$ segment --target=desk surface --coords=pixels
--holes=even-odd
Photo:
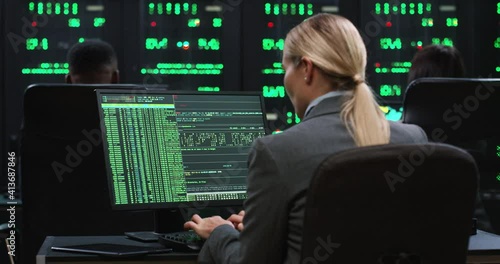
[[[469,242],[469,255],[485,255],[493,253],[500,256],[500,236],[495,234],[488,233],[480,230],[479,229],[476,235],[470,237]]]
[[[145,256],[135,257],[133,259],[120,257],[114,258],[107,257],[103,258],[96,255],[88,254],[69,253],[51,250],[51,246],[63,246],[102,243],[106,243],[141,246],[160,247],[162,246],[158,243],[145,243],[133,240],[123,236],[60,236],[56,237],[52,236],[48,236],[45,240],[38,253],[36,259],[38,264],[51,263],[56,262],[58,263],[76,261],[81,262],[100,262],[104,260],[108,261],[113,260],[113,262],[120,260],[127,261],[127,263],[140,263],[144,262],[153,263],[160,260],[162,264],[167,260],[171,263],[196,263],[197,253],[178,253],[154,254]]]
[[[82,262],[103,262],[107,260],[109,264],[109,258],[103,259],[95,255],[69,253],[53,251],[49,248],[53,246],[76,245],[98,243],[107,243],[144,246],[161,246],[157,243],[145,243],[129,239],[124,236],[61,236],[57,237],[49,236],[45,240],[37,256],[37,264],[53,263],[55,262],[59,263],[75,261]],[[487,256],[496,255],[495,260],[500,254],[500,236],[478,230],[477,235],[471,236],[469,242],[469,256]],[[158,263],[164,263],[169,260],[169,263],[196,263],[197,253],[169,253],[167,254],[155,254],[142,257],[133,261],[126,259],[128,263],[140,263],[144,262],[153,263],[158,261]],[[494,264],[499,262],[490,262]],[[481,262],[484,263],[491,263],[489,262]],[[125,260],[123,257],[121,260]]]

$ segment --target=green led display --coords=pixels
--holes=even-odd
[[[287,124],[292,124],[293,120],[292,117],[293,117],[293,113],[291,112],[287,112]]]
[[[497,14],[500,14],[500,2],[498,2],[497,5]]]
[[[412,64],[412,63],[408,61],[406,62],[393,62],[392,61],[391,66],[396,67],[403,67],[410,68]]]
[[[220,18],[214,18],[213,21],[213,27],[221,27],[222,25],[222,19]]]
[[[48,15],[69,15],[71,10],[72,15],[78,15],[79,11],[79,7],[78,3],[73,3],[70,7],[70,3],[66,2],[62,3],[58,2],[54,3],[56,1],[51,1],[46,3],[40,2],[39,1],[36,5],[35,2],[29,2],[28,5],[29,12],[32,14],[36,13],[39,15],[47,14]],[[61,12],[61,4],[63,7],[63,12]]]
[[[81,43],[85,41],[85,39],[83,38],[79,38],[78,42],[79,41]]]
[[[190,13],[192,15],[197,15],[198,9],[198,8],[197,4],[191,4],[186,2],[184,3],[174,3],[168,2],[166,3],[149,3],[148,6],[148,11],[149,15],[156,15],[154,14],[161,15],[165,14],[168,15],[179,15],[183,14],[186,15]]]
[[[94,19],[94,27],[102,27],[106,21],[106,19],[104,18],[97,17],[95,18]]]
[[[167,38],[160,39],[154,38],[147,38],[145,44],[145,48],[148,50],[162,49],[166,49],[167,48],[168,40]]]
[[[220,87],[198,87],[197,90],[203,92],[218,92],[220,91]]]
[[[377,73],[391,73],[402,74],[407,73],[409,72],[409,68],[395,67],[391,68],[376,68],[375,71]]]
[[[200,64],[170,63],[158,63],[156,69],[148,68],[142,68],[140,73],[144,75],[147,74],[163,74],[186,75],[220,75],[222,72],[223,64],[204,64],[198,63]]]
[[[173,6],[175,6],[174,9],[175,16],[176,15],[180,15],[181,13],[180,5],[181,4],[177,3]]]
[[[432,44],[436,45],[440,45],[453,46],[453,40],[449,38],[442,38],[444,39],[436,38],[432,38]]]
[[[46,11],[47,15],[51,15],[53,11],[52,8],[52,2],[51,4],[50,2],[46,4]]]
[[[44,75],[50,74],[54,75],[59,75],[68,74],[69,72],[69,67],[68,63],[48,63],[44,62],[46,63],[41,63],[38,68],[23,68],[22,70],[22,74],[25,75],[41,74]]]
[[[26,49],[29,50],[35,50],[37,49],[48,50],[48,42],[47,38],[43,38],[40,40],[36,38],[30,38],[26,39]]]
[[[80,19],[78,18],[71,18],[69,19],[68,20],[68,26],[71,27],[80,27]]]
[[[158,3],[157,6],[157,11],[159,15],[162,15],[163,13],[163,5],[162,3]]]
[[[379,91],[380,96],[386,97],[389,96],[400,96],[401,94],[401,86],[399,85],[391,85],[383,84],[385,85],[381,85]]]
[[[263,86],[263,97],[268,98],[284,98],[285,96],[285,90],[284,86]]]
[[[61,4],[59,3],[55,3],[55,13],[56,15],[60,15],[61,13]]]
[[[433,27],[433,19],[431,18],[422,18],[422,26],[425,27]]]
[[[393,39],[389,38],[381,38],[380,41],[381,49],[402,49],[402,43],[400,38]]]
[[[264,74],[285,74],[285,70],[281,69],[263,69],[262,72]]]
[[[287,115],[287,124],[291,124],[295,121],[296,125],[297,124],[301,122],[301,119],[297,116],[299,115],[292,113],[294,112],[287,112],[286,117]]]
[[[299,16],[309,15],[307,16],[313,15],[313,4],[309,3],[310,4],[298,3],[300,4],[290,3],[292,4],[284,3],[279,4],[275,3],[271,4],[272,3],[266,3],[264,6],[264,11],[266,15],[273,15],[277,16],[282,15],[301,15]]]
[[[403,74],[404,73],[408,73],[411,66],[411,62],[392,62],[391,65],[393,67],[380,67],[380,66],[375,68],[375,72],[378,74],[399,73]]]
[[[197,13],[197,4],[193,3],[191,7],[191,13],[192,15],[196,15]]]
[[[154,14],[155,8],[155,4],[153,3],[149,3],[148,8],[149,6],[149,14],[152,15]]]
[[[498,49],[500,49],[500,37],[499,37],[495,40],[494,45],[494,47]]]
[[[421,47],[423,44],[423,42],[421,41],[412,41],[411,44],[412,47]]]
[[[457,27],[458,25],[458,18],[447,18],[446,21],[446,26],[449,27]]]
[[[401,120],[402,116],[403,109],[401,106],[399,109],[395,109],[389,106],[380,106],[380,108],[383,112],[384,113],[387,120],[396,121],[397,121]]]
[[[200,25],[200,19],[196,18],[191,18],[193,19],[189,19],[188,22],[188,27],[199,27]]]
[[[208,40],[204,38],[200,38],[199,40],[198,38],[198,45],[199,49],[210,50],[219,50],[220,48],[220,44],[219,40],[215,39],[212,39]]]
[[[163,69],[210,69],[208,70],[216,69],[220,70],[224,68],[223,64],[205,64],[201,63],[193,64],[186,63],[188,64],[182,63],[158,63],[156,68]]]
[[[500,181],[500,173],[498,173],[496,177],[496,180],[499,181]]]
[[[205,70],[189,69],[191,70],[185,69],[178,70],[176,69],[147,69],[143,68],[142,70],[141,68],[141,74],[149,74],[176,75],[220,75],[222,71],[218,70]]]
[[[69,3],[64,3],[63,5],[64,11],[64,15],[69,15]]]
[[[413,15],[422,15],[425,13],[431,13],[432,9],[432,4],[419,2],[417,3],[412,3],[406,4],[408,3],[392,2],[386,2],[384,3],[376,3],[374,8],[375,14],[380,15],[382,14],[387,15],[408,15],[406,14]]]
[[[500,72],[500,67],[498,65],[496,68],[496,72]]]
[[[284,45],[284,39],[280,39],[276,40],[272,39],[266,39],[268,38],[262,40],[263,51],[264,50],[281,50],[282,52]]]
[[[266,68],[262,70],[262,73],[265,74],[284,74],[285,72],[282,67],[282,64],[280,62],[277,62],[273,63],[273,68]]]
[[[496,153],[497,157],[499,157],[500,159],[500,146],[496,146]]]

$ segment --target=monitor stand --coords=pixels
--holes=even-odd
[[[189,221],[191,218],[187,218],[192,214],[190,214],[181,209],[163,209],[159,210],[154,210],[154,231],[161,234],[164,233],[178,232],[184,230],[183,226],[185,222]]]

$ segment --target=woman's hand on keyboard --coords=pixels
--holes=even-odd
[[[237,230],[242,231],[244,227],[243,222],[243,220],[245,213],[244,209],[237,214],[232,214],[227,220],[233,223],[234,226]]]
[[[234,227],[233,223],[218,216],[209,217],[203,218],[196,214],[192,216],[191,222],[190,220],[184,224],[184,229],[191,229],[195,231],[200,237],[204,239],[208,239],[213,230],[218,226],[226,224]]]

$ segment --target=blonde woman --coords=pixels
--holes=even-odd
[[[256,140],[249,155],[248,197],[244,204],[245,211],[226,220],[217,216],[203,219],[196,215],[184,227],[192,229],[207,240],[199,256],[199,261],[203,263],[299,263],[300,257],[302,230],[306,192],[315,169],[328,155],[347,149],[362,146],[395,143],[422,143],[427,142],[426,134],[417,126],[390,122],[386,120],[365,80],[366,49],[359,33],[352,23],[343,17],[327,14],[320,14],[307,19],[289,32],[286,38],[282,64],[285,70],[284,85],[298,115],[302,118],[302,122],[280,134],[266,137]]]

